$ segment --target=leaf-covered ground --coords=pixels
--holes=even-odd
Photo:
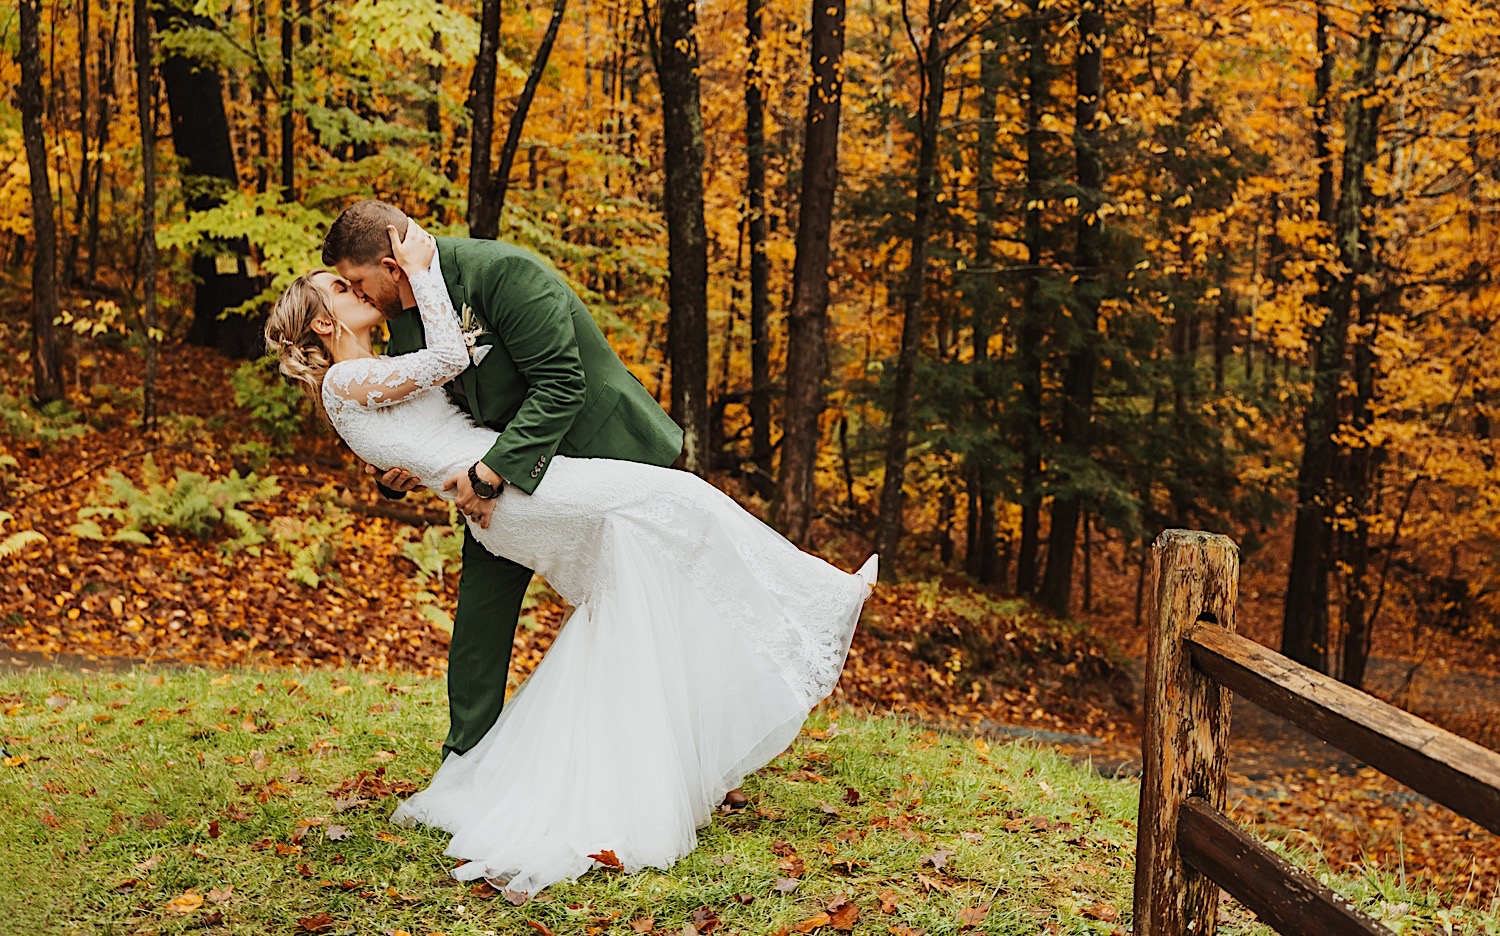
[[[1030,743],[995,744],[834,707],[819,710],[795,745],[744,786],[745,806],[720,810],[692,854],[670,871],[626,876],[601,868],[519,906],[489,887],[453,881],[442,833],[387,824],[396,798],[425,783],[436,765],[445,706],[440,681],[407,674],[380,676],[348,671],[210,671],[193,668],[86,676],[50,670],[0,678],[5,744],[11,755],[0,768],[0,833],[10,853],[0,865],[0,916],[15,933],[430,933],[755,934],[802,932],[873,934],[1118,934],[1129,925],[1136,784],[1100,777]],[[1336,886],[1407,933],[1442,925],[1430,900],[1366,877],[1334,880]],[[1494,917],[1461,910],[1454,921],[1465,932],[1497,932]],[[1222,932],[1259,932],[1232,907],[1224,913]]]

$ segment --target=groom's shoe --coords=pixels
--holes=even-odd
[[[729,791],[725,794],[722,807],[727,810],[736,810],[744,808],[748,805],[748,798],[742,793],[740,789],[736,788]]]

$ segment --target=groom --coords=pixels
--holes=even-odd
[[[473,363],[446,387],[451,396],[475,421],[499,432],[495,445],[479,462],[444,482],[444,490],[456,490],[459,509],[486,527],[496,497],[528,497],[542,482],[553,455],[620,459],[667,467],[680,453],[683,433],[618,358],[575,292],[548,266],[527,250],[501,242],[439,237],[437,243],[438,262],[453,305],[459,311]],[[484,550],[466,528],[458,601],[449,653],[450,730],[442,752],[465,753],[485,735],[502,710],[515,628],[532,570]],[[399,355],[426,347],[411,285],[391,254],[388,225],[404,237],[408,219],[399,209],[379,201],[365,199],[346,208],[328,230],[321,257],[386,317],[391,337],[386,352]],[[377,466],[382,494],[400,498],[421,482],[400,466]]]

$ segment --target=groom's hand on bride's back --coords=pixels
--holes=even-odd
[[[365,468],[366,473],[376,477],[377,486],[383,496],[389,499],[401,499],[409,492],[420,486],[421,480],[404,469],[398,468],[383,470],[367,464]]]

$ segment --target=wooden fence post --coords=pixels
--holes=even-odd
[[[1168,529],[1153,544],[1154,589],[1151,602],[1145,681],[1145,720],[1142,744],[1143,768],[1138,825],[1133,930],[1136,936],[1182,936],[1215,932],[1219,886],[1183,862],[1177,840],[1179,808],[1185,797],[1198,796],[1222,811],[1226,795],[1230,692],[1193,668],[1182,637],[1200,620],[1234,631],[1238,581],[1238,547],[1224,535]]]

